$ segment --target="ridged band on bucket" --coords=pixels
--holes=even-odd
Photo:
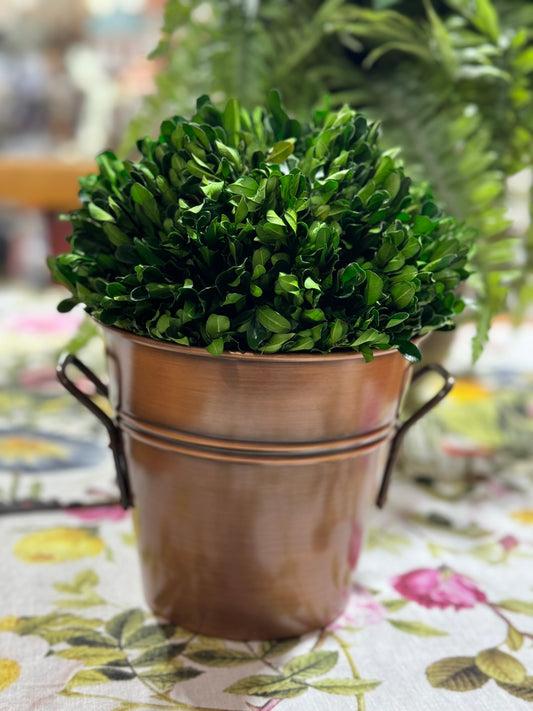
[[[211,437],[202,437],[175,429],[160,427],[117,412],[118,427],[135,439],[146,442],[160,449],[168,449],[206,458],[216,457],[229,458],[233,460],[270,459],[280,460],[297,458],[328,459],[357,450],[365,450],[382,443],[394,436],[396,429],[393,425],[388,425],[366,434],[340,440],[290,444],[216,439]]]

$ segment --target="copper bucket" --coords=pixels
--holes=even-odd
[[[124,507],[134,504],[143,581],[147,602],[156,614],[199,633],[237,639],[268,639],[298,635],[325,625],[342,612],[363,539],[366,515],[375,501],[382,506],[397,451],[405,431],[451,389],[454,379],[438,365],[429,365],[415,375],[417,379],[430,369],[439,372],[445,381],[440,391],[403,424],[398,423],[399,406],[411,377],[411,365],[396,351],[377,352],[369,364],[357,353],[263,355],[228,353],[213,357],[204,350],[156,341],[104,327],[109,373],[109,398],[116,414],[113,421],[73,383],[65,371],[71,363],[90,378],[100,394],[108,395],[108,390],[76,356],[66,355],[57,366],[62,384],[103,421],[109,432]]]

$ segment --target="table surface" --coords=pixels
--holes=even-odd
[[[55,381],[54,366],[59,352],[77,331],[83,313],[57,314],[54,307],[63,294],[55,288],[36,293],[19,287],[0,289],[0,507],[0,711],[132,711],[136,709],[276,711],[486,711],[527,709],[533,701],[533,365],[531,361],[533,330],[528,324],[515,331],[504,321],[495,325],[490,346],[474,370],[470,366],[471,325],[459,328],[446,361],[458,377],[454,391],[408,435],[385,509],[372,513],[366,546],[353,581],[352,595],[343,616],[326,628],[296,639],[267,642],[237,642],[208,638],[154,619],[144,602],[131,517],[119,507],[95,505],[116,498],[113,467],[103,428]],[[86,503],[50,511],[9,512],[14,501],[53,501]],[[103,359],[98,337],[84,350],[84,359],[96,367]]]

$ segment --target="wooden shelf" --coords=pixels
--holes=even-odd
[[[92,161],[79,161],[70,163],[59,159],[45,156],[36,158],[5,156],[0,156],[0,201],[38,209],[49,212],[59,212],[74,209],[80,205],[77,195],[79,190],[78,177],[83,176],[96,171],[96,164]]]

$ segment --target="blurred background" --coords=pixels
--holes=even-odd
[[[69,224],[58,220],[57,213],[77,206],[77,176],[93,170],[92,158],[97,152],[119,144],[126,125],[140,105],[142,96],[153,91],[153,76],[158,63],[148,61],[147,55],[157,44],[162,15],[163,0],[2,0],[0,8],[0,272],[2,276],[42,284],[48,280],[44,259],[49,251],[66,251],[65,235],[69,233]]]

